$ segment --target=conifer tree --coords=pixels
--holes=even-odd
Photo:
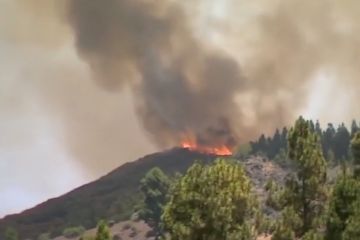
[[[329,151],[333,149],[333,140],[336,133],[336,131],[332,123],[328,123],[328,126],[325,132],[323,133],[322,142],[323,151],[324,155],[326,158],[326,160],[328,156],[327,155]]]
[[[258,142],[258,148],[260,151],[261,152],[266,153],[267,147],[267,141],[264,134],[262,134],[259,139]]]
[[[351,126],[351,137],[353,138],[355,135],[360,129],[356,121],[357,120],[353,120]]]
[[[287,148],[287,143],[288,129],[285,127],[284,127],[281,134],[281,149],[286,150]]]
[[[272,140],[271,148],[269,154],[269,158],[272,159],[280,152],[281,146],[281,137],[280,132],[277,128],[276,130]]]
[[[348,158],[349,148],[351,139],[351,135],[343,123],[338,127],[338,128],[333,138],[333,142],[332,147],[335,157],[339,162],[339,160],[343,160]]]
[[[318,137],[319,135],[322,140],[322,131],[321,126],[319,121],[317,119],[315,126],[315,133],[318,134]]]
[[[292,213],[292,219],[300,219],[299,225],[293,225],[286,228],[280,225],[274,235],[281,235],[280,230],[284,229],[287,231],[291,231],[298,237],[305,235],[308,231],[319,228],[318,221],[323,213],[326,197],[326,192],[324,186],[326,182],[326,162],[323,156],[319,138],[319,136],[310,129],[309,122],[300,117],[296,122],[294,127],[290,130],[288,138],[288,144],[289,148],[288,155],[290,160],[294,162],[296,174],[292,176],[287,180],[284,192],[282,197],[286,207],[286,211]]]
[[[251,192],[251,184],[243,169],[239,164],[220,159],[210,166],[204,166],[197,163],[192,166],[183,177],[174,184],[169,202],[166,206],[162,218],[165,228],[168,232],[172,240],[235,240],[248,240],[253,239],[255,231],[254,227],[250,222],[255,212],[255,201]]]
[[[353,156],[354,166],[354,175],[358,180],[360,177],[360,132],[357,132],[351,142],[351,148]]]
[[[282,212],[281,218],[277,225],[274,233],[272,237],[272,240],[294,240],[295,238],[295,232],[296,230],[301,228],[301,220],[298,215],[294,210],[294,208],[290,207],[285,207],[285,208]]]
[[[352,214],[348,219],[346,228],[341,237],[342,237],[342,240],[351,240],[360,239],[360,198],[358,195],[357,201],[355,201],[352,205]]]
[[[325,240],[341,240],[360,239],[360,231],[359,227],[360,221],[360,170],[360,134],[358,131],[351,142],[351,146],[354,162],[354,171],[352,176],[346,173],[342,176],[340,176],[334,188],[330,204],[329,214],[328,214]]]
[[[325,240],[342,240],[342,235],[346,228],[348,220],[353,213],[353,209],[352,205],[357,199],[359,195],[359,191],[360,187],[359,182],[357,181],[351,176],[344,172],[344,175],[340,176],[335,185],[333,191],[329,206],[329,212],[327,218]]]
[[[315,132],[315,125],[313,121],[311,120],[309,120],[308,123],[309,123],[309,127],[311,132]]]

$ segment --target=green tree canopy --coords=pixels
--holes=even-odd
[[[357,120],[353,120],[351,126],[351,137],[354,137],[355,135],[360,129],[356,121]]]
[[[330,207],[327,222],[325,240],[341,240],[360,239],[360,178],[360,133],[357,132],[351,142],[351,148],[354,160],[354,170],[353,175],[344,174],[343,176],[340,176],[334,188],[330,203]]]
[[[96,235],[95,240],[109,240],[111,239],[109,230],[108,226],[106,222],[102,220],[102,221],[99,222]]]
[[[279,231],[287,231],[287,236],[291,236],[291,231],[298,237],[304,236],[308,231],[319,228],[318,220],[323,215],[326,198],[326,192],[325,188],[326,180],[326,162],[323,156],[319,137],[311,128],[308,121],[300,117],[296,122],[294,127],[290,130],[288,138],[288,154],[289,158],[294,164],[295,170],[295,174],[291,176],[287,179],[285,188],[281,200],[284,204],[286,212],[283,212],[283,217],[278,226],[275,235],[283,236]],[[289,214],[293,220],[300,220],[299,224],[292,224],[288,226],[280,226],[289,221],[284,219],[284,215],[289,219]]]
[[[348,157],[350,143],[351,139],[351,135],[343,123],[338,127],[338,128],[335,135],[334,134],[333,145],[333,149],[335,156],[336,159],[339,160],[347,159]]]
[[[5,232],[5,240],[18,240],[18,235],[17,231],[13,228],[12,227],[8,227]]]
[[[349,218],[347,222],[347,225],[342,235],[342,240],[349,240],[360,239],[360,197],[358,197],[356,201],[352,204],[352,213],[353,213]]]
[[[327,224],[325,238],[328,240],[341,240],[343,232],[346,228],[348,220],[353,213],[353,209],[352,205],[357,199],[359,195],[360,187],[359,182],[357,181],[351,176],[345,174],[342,176],[340,176],[335,185],[333,191],[329,206],[329,211],[326,226]]]
[[[353,156],[354,162],[354,175],[356,178],[360,178],[360,132],[357,132],[351,142],[351,148]]]
[[[157,235],[161,235],[160,226],[161,216],[163,212],[163,208],[166,202],[167,196],[171,181],[162,171],[160,168],[154,168],[149,171],[141,181],[140,188],[144,196],[144,201],[139,213],[140,213],[140,218],[144,219],[145,222],[154,229]]]
[[[255,230],[249,222],[255,211],[256,202],[251,192],[251,184],[243,169],[239,164],[222,159],[218,159],[215,163],[209,166],[204,166],[198,163],[194,164],[187,172],[184,176],[175,183],[171,191],[170,201],[166,206],[162,217],[165,228],[170,235],[172,240],[217,240],[221,239],[226,240],[234,239],[239,240],[246,240],[251,239]]]
[[[82,226],[78,226],[76,227],[70,227],[63,230],[63,236],[65,236],[65,237],[70,239],[71,238],[79,237],[80,236],[85,232],[85,228]]]

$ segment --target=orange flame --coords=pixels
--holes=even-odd
[[[217,155],[222,156],[227,156],[232,155],[232,151],[226,146],[208,147],[210,146],[200,146],[197,144],[190,141],[183,141],[181,145],[182,147],[187,149],[196,151],[204,153]]]

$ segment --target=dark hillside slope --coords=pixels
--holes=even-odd
[[[213,160],[215,156],[205,155],[197,152],[193,152],[185,149],[176,148],[167,151],[146,156],[136,161],[125,164],[106,175],[95,181],[78,188],[64,195],[57,198],[51,199],[33,208],[18,214],[6,216],[4,219],[0,220],[0,236],[3,236],[6,227],[11,226],[18,230],[21,239],[32,238],[36,238],[40,233],[49,232],[54,236],[58,235],[65,227],[82,225],[86,228],[94,227],[97,221],[102,218],[121,220],[127,219],[132,212],[134,206],[141,198],[138,189],[140,180],[145,174],[149,170],[154,167],[158,167],[168,174],[173,174],[176,172],[184,172],[195,160],[199,160],[207,162]]]

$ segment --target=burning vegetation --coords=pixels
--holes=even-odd
[[[181,145],[182,147],[187,149],[197,151],[201,153],[212,154],[210,155],[228,156],[232,155],[232,150],[228,147],[224,145],[220,146],[214,146],[216,147],[198,145],[197,143],[189,141],[185,141],[181,143]]]

